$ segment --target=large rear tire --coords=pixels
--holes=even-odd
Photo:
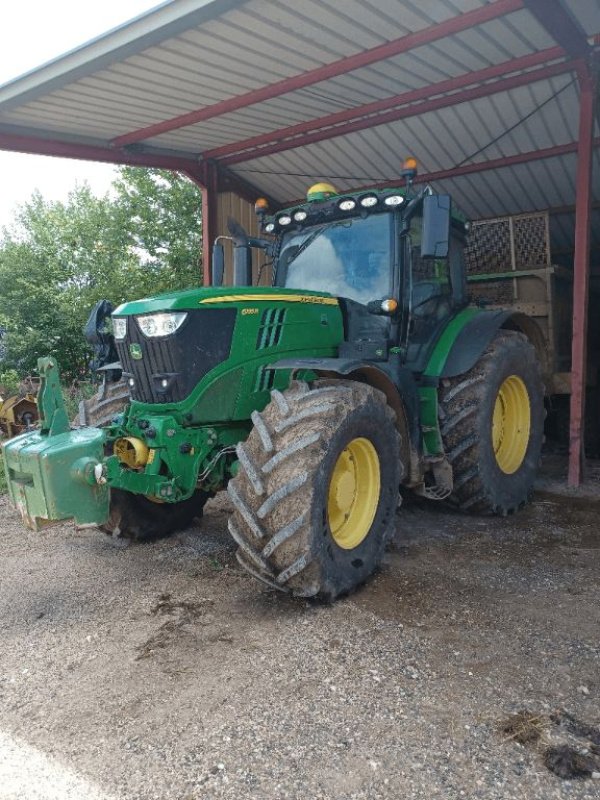
[[[440,394],[440,418],[443,443],[453,470],[454,487],[449,501],[462,509],[477,513],[506,515],[515,511],[529,500],[539,466],[543,441],[544,395],[540,366],[534,348],[526,337],[519,332],[500,330],[476,365],[465,374],[443,382]]]
[[[229,484],[229,493],[235,509],[228,526],[239,547],[238,559],[242,566],[264,583],[295,595],[331,600],[356,588],[370,576],[380,562],[386,542],[393,530],[401,470],[399,437],[394,415],[382,393],[366,385],[350,381],[317,381],[311,386],[296,381],[286,392],[272,391],[272,400],[262,413],[252,413],[254,427],[245,443],[238,445],[239,473]]]

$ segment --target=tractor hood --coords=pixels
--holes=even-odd
[[[185,291],[167,293],[122,304],[113,312],[113,317],[133,315],[149,314],[164,311],[190,310],[202,307],[210,308],[222,304],[234,304],[276,302],[284,302],[329,305],[338,305],[337,299],[328,293],[324,293],[290,289],[283,289],[279,287],[243,287],[209,287],[192,289]]]

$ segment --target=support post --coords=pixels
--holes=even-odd
[[[585,65],[578,70],[580,93],[579,136],[577,156],[575,238],[573,289],[573,322],[572,345],[569,456],[568,485],[574,487],[581,484],[584,459],[585,407],[587,349],[587,326],[588,316],[591,196],[593,160],[593,134],[596,96],[594,75]]]
[[[216,162],[212,161],[206,161],[201,163],[202,218],[202,248],[204,285],[209,287],[212,283],[212,248],[217,232],[218,173]]]

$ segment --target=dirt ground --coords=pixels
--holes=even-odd
[[[397,535],[378,575],[358,593],[329,607],[296,601],[262,588],[238,568],[226,526],[227,500],[212,501],[200,526],[159,544],[124,547],[102,534],[60,526],[38,535],[25,530],[5,499],[0,497],[0,799],[97,798],[113,800],[191,800],[203,798],[324,800],[428,798],[592,799],[600,797],[600,776],[563,781],[543,765],[547,746],[566,743],[594,754],[596,730],[575,734],[566,717],[550,717],[560,708],[590,726],[600,726],[600,500],[538,493],[532,506],[509,519],[470,518],[429,506],[406,503],[397,517]],[[537,733],[523,745],[501,728],[508,715],[524,710],[533,716]]]

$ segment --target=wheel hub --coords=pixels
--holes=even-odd
[[[499,389],[494,406],[492,424],[492,443],[497,463],[500,469],[506,474],[513,474],[520,468],[524,460],[530,439],[531,419],[531,409],[528,391],[524,382],[518,375],[511,375],[504,380]]]
[[[379,502],[381,481],[379,457],[372,443],[367,438],[359,437],[352,440],[338,457],[331,476],[328,495],[328,521],[332,536],[337,545],[344,549],[354,549],[365,539],[373,523]]]

